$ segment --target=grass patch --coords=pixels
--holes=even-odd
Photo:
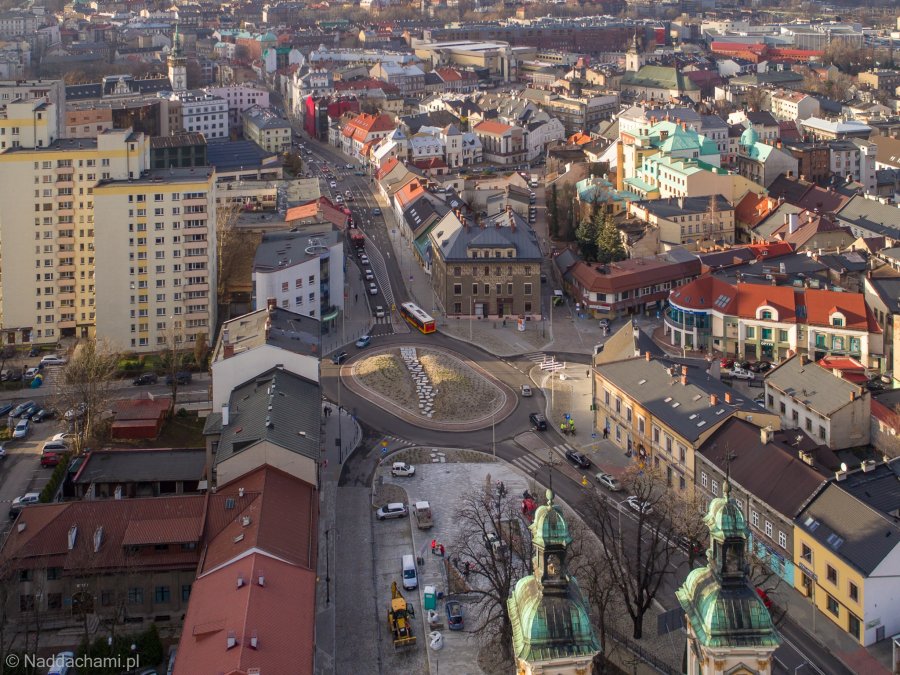
[[[139,448],[194,448],[205,447],[205,440],[202,433],[205,421],[199,418],[196,412],[187,411],[185,415],[176,414],[164,424],[162,432],[158,439],[138,439],[130,441],[116,441]]]

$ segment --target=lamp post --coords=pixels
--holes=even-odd
[[[325,548],[326,558],[326,605],[330,605],[330,568],[329,545],[329,537],[330,529],[326,529],[325,534],[326,544]]]
[[[496,459],[495,436],[495,424],[496,408],[492,413],[492,454]]]
[[[473,299],[470,295],[470,317],[469,326],[470,330],[469,332],[470,342],[472,341],[473,337],[472,338],[473,322],[473,312],[474,314],[473,305]]]

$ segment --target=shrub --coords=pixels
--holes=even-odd
[[[40,493],[39,501],[43,503],[50,502],[53,498],[65,477],[68,467],[70,456],[69,452],[62,455],[59,463],[54,469],[48,482]]]

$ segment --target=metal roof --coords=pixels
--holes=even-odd
[[[776,388],[824,416],[829,417],[852,402],[851,394],[858,396],[865,395],[859,386],[839,377],[812,361],[805,361],[805,357],[797,355],[783,362],[771,372],[765,379],[766,384]]]

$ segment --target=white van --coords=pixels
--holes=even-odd
[[[414,556],[410,554],[402,555],[402,580],[403,588],[407,590],[412,590],[417,588],[418,584],[417,573]]]

